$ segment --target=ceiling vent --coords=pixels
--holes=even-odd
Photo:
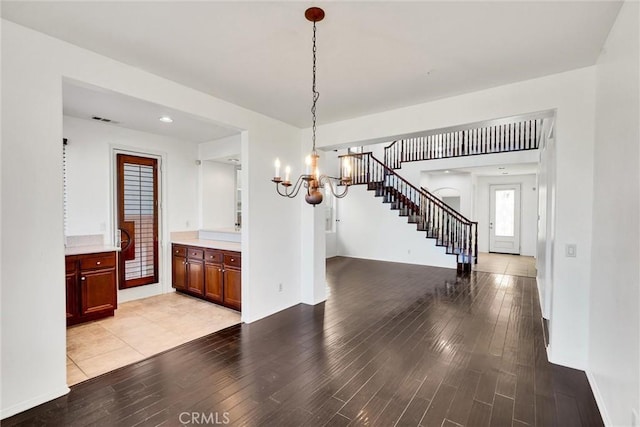
[[[120,122],[109,119],[96,116],[92,116],[92,119],[95,120],[109,123],[113,123],[116,124]]]

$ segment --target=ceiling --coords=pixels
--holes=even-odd
[[[537,174],[538,170],[538,163],[517,163],[515,164],[504,164],[489,166],[468,167],[457,169],[434,171],[429,171],[429,175],[440,176],[447,174],[453,175],[458,174],[472,174],[478,176],[489,176],[514,175]]]
[[[83,119],[90,119],[97,117],[110,120],[111,124],[140,131],[167,136],[178,139],[199,143],[215,140],[238,133],[239,131],[193,115],[118,93],[88,85],[64,80],[63,85],[63,114]],[[164,123],[158,119],[163,116],[167,116],[173,119],[173,123]]]
[[[564,71],[594,64],[621,5],[614,1],[538,2],[375,1],[369,2],[318,2],[328,14],[318,25],[318,123],[327,123]],[[29,1],[2,1],[2,14],[4,18],[299,127],[310,127],[311,75],[311,24],[303,18],[304,10],[312,3],[293,1],[268,2],[218,1],[173,2]]]

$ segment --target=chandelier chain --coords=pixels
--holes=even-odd
[[[312,85],[313,101],[311,110],[312,116],[312,138],[313,152],[317,151],[316,150],[316,107],[317,101],[319,97],[319,93],[316,89],[316,50],[317,52],[316,43],[316,23],[314,20],[313,25],[313,35],[312,39],[313,45],[313,69],[312,67],[313,74]]]
[[[306,20],[313,22],[313,35],[312,40],[313,44],[312,91],[312,104],[311,108],[312,118],[312,133],[313,151],[306,159],[306,173],[300,175],[294,183],[290,179],[290,170],[288,166],[283,180],[280,175],[280,161],[276,158],[275,165],[275,175],[271,181],[275,183],[277,193],[281,196],[294,199],[302,189],[306,190],[305,201],[314,206],[321,203],[323,199],[324,189],[329,191],[337,198],[342,198],[346,196],[348,189],[352,182],[350,174],[350,165],[343,163],[339,177],[333,177],[325,174],[320,175],[318,168],[319,155],[316,150],[316,136],[317,124],[316,110],[319,93],[316,86],[317,68],[316,23],[324,18],[324,11],[317,7],[311,7],[305,11]],[[338,191],[338,186],[344,185],[343,191]]]

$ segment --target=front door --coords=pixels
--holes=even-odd
[[[130,155],[117,154],[117,193],[118,227],[121,233],[120,276],[119,288],[124,289],[158,282],[158,170],[157,159]]]
[[[506,185],[490,185],[490,221],[489,228],[490,238],[489,251],[492,252],[514,254],[520,254],[520,184],[510,184]]]

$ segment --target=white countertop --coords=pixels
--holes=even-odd
[[[241,234],[242,231],[233,227],[229,227],[225,228],[209,229],[205,229],[199,230],[203,232],[222,233]]]
[[[226,250],[230,251],[241,252],[241,244],[237,242],[222,241],[218,240],[196,239],[176,239],[172,240],[172,244],[179,244],[191,246],[195,246],[213,249]]]
[[[65,248],[65,256],[74,255],[91,254],[95,253],[110,252],[117,251],[118,253],[121,249],[118,247],[110,245],[87,245],[83,246],[74,246]]]

